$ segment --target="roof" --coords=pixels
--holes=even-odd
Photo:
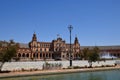
[[[100,50],[104,50],[113,49],[120,49],[120,45],[114,45],[112,46],[97,46]],[[81,50],[83,50],[85,48],[93,49],[95,46],[80,46]]]
[[[20,48],[29,48],[29,45],[24,43],[19,43]]]
[[[112,46],[97,46],[100,50],[104,50],[113,49],[120,49],[120,45],[114,45]],[[29,45],[24,43],[20,43],[20,48],[29,48]],[[85,48],[93,49],[95,46],[80,46],[80,49],[83,50]],[[40,42],[38,43],[45,44],[50,44],[50,42]],[[71,44],[66,44],[68,46]]]
[[[51,42],[39,42],[37,43],[44,44],[51,44]]]

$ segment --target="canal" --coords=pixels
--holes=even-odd
[[[38,76],[21,77],[9,78],[0,79],[1,80],[120,80],[120,70],[111,70],[107,71],[103,71],[89,72],[74,73],[66,74],[62,74],[54,75],[40,76],[36,75]]]

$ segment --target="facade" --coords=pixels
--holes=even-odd
[[[70,48],[70,44],[66,43],[63,39],[62,41],[62,38],[58,37],[56,40],[52,40],[52,42],[39,42],[37,39],[37,37],[35,33],[34,32],[32,39],[32,41],[30,41],[27,47],[21,47],[20,45],[20,47],[17,54],[17,58],[20,58],[20,60],[31,60],[29,59],[38,60],[46,60],[44,59],[49,60],[69,60],[69,54]],[[78,39],[79,38],[75,37],[75,40],[73,44],[72,45],[72,55],[73,59],[80,57],[80,45],[78,41]]]

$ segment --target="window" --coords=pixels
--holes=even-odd
[[[29,57],[29,54],[27,54],[27,57]]]
[[[44,47],[46,47],[46,44],[44,44]]]
[[[46,47],[45,50],[46,52]]]
[[[21,54],[19,52],[18,57],[21,57]]]
[[[25,53],[24,54],[23,52],[22,57],[25,57]]]
[[[45,58],[45,53],[43,53],[43,58]]]
[[[41,47],[40,50],[41,51],[42,51]]]
[[[46,54],[47,59],[48,58],[48,54]]]
[[[40,53],[40,59],[42,57],[42,53]]]

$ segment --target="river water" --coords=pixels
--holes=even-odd
[[[66,74],[61,74],[55,75],[41,76],[36,76],[22,77],[13,78],[1,79],[0,80],[120,80],[120,70],[111,70],[109,71],[103,71],[89,72],[74,73]]]

